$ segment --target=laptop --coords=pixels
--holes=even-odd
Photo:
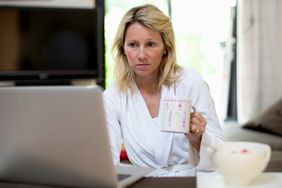
[[[6,181],[47,185],[81,187],[125,187],[137,181],[152,170],[151,168],[134,167],[130,165],[120,166],[114,166],[112,160],[102,98],[102,89],[97,86],[86,87],[84,86],[20,86],[16,87],[0,87],[0,181]],[[118,177],[124,177],[119,182]]]

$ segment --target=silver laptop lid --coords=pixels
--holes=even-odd
[[[55,185],[91,187],[115,187],[117,183],[115,172],[112,162],[108,137],[105,121],[101,89],[97,87],[65,86],[49,86],[45,87],[0,87],[0,179],[4,180],[13,181]]]

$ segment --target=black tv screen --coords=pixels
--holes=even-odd
[[[99,18],[97,9],[49,8],[11,7],[0,7],[0,25],[3,20],[7,24],[3,24],[9,31],[5,32],[0,28],[2,35],[0,38],[1,49],[5,49],[0,56],[0,80],[63,80],[86,79],[103,79],[104,54],[103,31]],[[13,48],[8,46],[13,43]],[[4,38],[3,34],[7,35]]]

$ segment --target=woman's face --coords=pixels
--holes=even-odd
[[[161,61],[163,56],[165,52],[164,45],[160,33],[152,30],[136,22],[130,25],[127,29],[125,36],[124,51],[128,62],[130,67],[136,74],[137,78],[156,79]]]

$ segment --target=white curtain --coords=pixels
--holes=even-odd
[[[282,97],[282,48],[282,22],[281,18],[282,14],[282,0],[238,0],[237,42],[237,90],[238,112],[238,122],[243,123],[251,119],[271,105],[276,101]]]

